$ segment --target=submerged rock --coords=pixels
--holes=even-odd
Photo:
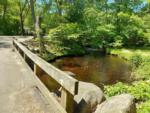
[[[76,103],[76,107],[77,113],[90,113],[94,111],[95,111],[97,105],[101,103],[101,102],[105,100],[104,94],[103,93],[101,89],[95,85],[91,83],[81,82],[79,82],[79,90],[78,95],[75,96],[74,99]]]
[[[115,96],[106,101],[99,105],[98,106],[95,112],[93,113],[136,113],[136,109],[134,101],[134,99],[131,95],[127,94],[120,94],[122,95]]]

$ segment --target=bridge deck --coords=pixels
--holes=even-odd
[[[51,104],[47,102],[47,101],[40,90],[36,87],[38,85],[37,84],[32,77],[34,75],[30,69],[27,66],[21,59],[20,56],[13,51],[12,50],[11,45],[12,47],[11,41],[12,43],[12,38],[0,37],[0,113],[59,113],[59,110],[58,112],[54,103]]]

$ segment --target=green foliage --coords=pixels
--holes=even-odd
[[[13,12],[17,10],[17,9],[16,5],[14,3],[14,2],[9,1],[11,0],[3,0],[5,1],[1,1],[0,4],[0,13],[1,11],[0,18],[0,35],[5,35],[5,34],[9,35],[16,34],[19,32],[18,26],[19,28],[19,20],[15,13]],[[16,6],[12,6],[13,5],[14,5]]]
[[[145,36],[145,41],[146,39],[145,43],[145,46],[149,47],[150,45],[150,32],[148,32],[144,34]]]
[[[150,60],[146,60],[146,62],[143,62],[138,68],[134,70],[133,75],[136,79],[141,79],[146,80],[150,79],[150,68],[149,70],[150,64]]]
[[[146,33],[145,34],[145,40],[147,40],[145,45],[148,46],[150,46],[150,20],[149,22],[150,18],[150,14],[146,14],[143,18],[145,26]]]
[[[129,24],[128,25],[126,31],[125,31],[128,35],[127,34],[129,44],[127,45],[131,44],[129,45],[135,45],[136,46],[140,45],[144,45],[144,37],[145,39],[144,34],[144,24],[143,20],[139,17],[135,15],[132,15],[130,18]]]
[[[106,19],[102,17],[105,15],[104,12],[99,11],[99,9],[90,6],[90,7],[85,8],[84,12],[83,21],[84,19],[84,24],[82,26],[84,25],[83,29],[85,29],[83,30],[87,32],[83,32],[88,34],[90,38],[85,37],[83,38],[87,39],[88,46],[94,48],[101,48],[111,46],[111,44],[114,40],[115,32],[114,33],[115,28],[113,24],[107,24],[105,23]]]
[[[76,36],[72,36],[74,33],[74,35],[80,31],[79,26],[78,28],[78,24],[71,23],[69,24],[62,24],[57,27],[53,29],[50,29],[49,34],[51,40],[55,39],[54,40],[54,41],[57,40],[58,42],[57,38],[60,38],[58,39],[63,40],[71,38],[78,38]]]
[[[133,68],[132,71],[133,71],[132,74],[132,78],[137,80],[142,79],[142,80],[146,80],[150,79],[150,73],[149,69],[150,65],[150,55],[149,48],[145,48],[141,49],[143,48],[137,49],[139,48],[134,48],[132,49],[110,49],[110,54],[114,54],[120,56],[118,57],[122,57],[126,59],[127,59]]]
[[[46,32],[44,33],[49,33],[49,29],[54,28],[59,26],[60,24],[67,23],[67,20],[62,16],[56,14],[53,14],[49,15],[45,15],[45,16],[43,20],[42,27],[41,25],[42,29]]]
[[[123,83],[120,82],[113,85],[107,86],[105,86],[105,94],[109,97],[116,95],[117,95],[121,94],[126,93],[130,94],[134,96],[136,100],[136,101],[140,102],[138,101],[145,101],[150,100],[150,87],[149,89],[150,85],[150,82],[148,81],[141,81],[133,83],[130,85]]]
[[[39,25],[41,31],[43,36],[48,34],[48,38],[45,40],[41,40],[44,42],[46,51],[40,56],[46,60],[50,60],[57,56],[67,55],[71,55],[84,54],[86,47],[95,48],[101,48],[106,50],[106,48],[115,47],[113,48],[129,47],[150,46],[150,9],[150,5],[149,0],[144,1],[140,0],[112,0],[111,2],[106,0],[38,0],[34,2],[33,7],[35,7],[35,16],[41,16],[41,26]],[[12,35],[21,34],[22,30],[28,29],[31,34],[34,34],[30,31],[35,29],[35,25],[34,18],[32,21],[31,5],[28,0],[9,0],[0,0],[0,35]],[[138,102],[143,102],[138,105],[138,113],[150,113],[150,101],[150,83],[146,81],[139,81],[128,85],[130,84],[120,83],[120,82],[111,86],[105,86],[105,92],[108,96],[112,96],[123,93],[127,93],[131,94],[135,97]],[[120,50],[116,49],[111,53],[116,54],[129,60],[134,68],[132,75],[137,79],[150,80],[150,59],[146,57],[150,57],[149,50],[136,50],[134,49],[130,50],[122,49]],[[143,3],[147,1],[147,3],[144,6]],[[41,42],[38,39],[37,42]]]
[[[148,101],[140,103],[137,107],[137,113],[150,113],[150,100],[148,100]]]
[[[101,19],[103,15],[101,12],[93,7],[89,7],[85,9],[84,12],[84,16],[83,17],[85,25],[85,28],[93,32],[96,28],[96,27],[100,25],[100,23],[102,20]]]
[[[128,93],[134,96],[136,100],[137,104],[137,112],[140,113],[149,113],[150,108],[149,110],[150,93],[150,80],[149,82],[150,77],[150,73],[149,69],[150,65],[149,51],[143,50],[144,51],[134,49],[133,51],[129,50],[121,50],[115,51],[115,55],[117,53],[119,56],[123,54],[125,56],[130,56],[126,59],[130,60],[131,63],[132,61],[132,65],[133,65],[137,68],[134,68],[134,70],[132,74],[132,77],[137,80],[143,80],[145,81],[140,81],[134,82],[131,84],[122,83],[120,82],[115,84],[111,86],[112,85],[105,86],[105,92],[107,95],[109,97],[120,94],[124,93]]]
[[[114,41],[112,44],[113,47],[115,48],[119,48],[123,46],[123,37],[119,36],[121,35],[116,35],[118,36],[115,36]]]
[[[104,46],[107,47],[109,47],[113,41],[113,38],[115,35],[114,31],[113,33],[114,27],[112,24],[106,24],[108,25],[99,26],[96,28],[93,35],[94,39],[92,41],[93,44],[91,44],[101,48]]]
[[[19,33],[19,28],[18,30],[19,24],[17,19],[13,19],[9,18],[8,20],[8,18],[4,21],[0,20],[0,26],[1,24],[0,29],[0,35],[7,35],[5,34],[10,35],[14,35]]]
[[[143,60],[141,55],[137,54],[135,54],[131,56],[129,61],[130,61],[131,64],[133,68],[136,68],[140,66],[142,62],[142,60]]]
[[[134,70],[133,71],[132,74],[133,78],[137,79],[148,80],[150,79],[150,69],[149,71],[150,63],[150,58],[145,56],[142,56],[138,54],[135,54],[131,56],[130,61],[133,67],[136,67],[132,69]]]
[[[105,94],[109,97],[117,95],[124,93],[127,93],[128,92],[128,88],[129,86],[120,82],[118,82],[118,83],[114,85],[109,85],[111,86],[107,85],[109,86],[105,86]]]
[[[64,54],[72,54],[77,53],[75,54],[80,54],[84,53],[84,49],[82,47],[80,40],[80,29],[78,25],[78,24],[71,23],[69,24],[63,24],[59,26],[56,28],[50,30],[49,35],[49,40],[50,44],[53,44],[58,47],[61,47],[61,53]]]
[[[135,46],[144,45],[146,41],[145,42],[145,37],[144,33],[145,35],[144,26],[144,21],[137,15],[133,14],[131,15],[127,13],[122,12],[118,13],[118,15],[119,21],[116,26],[116,30],[118,31],[120,36],[124,38],[121,39],[123,39],[122,41],[124,45],[129,46]]]
[[[76,22],[81,23],[83,18],[83,13],[85,6],[84,2],[86,1],[84,0],[75,0],[73,3],[73,5],[72,3],[67,11],[67,16],[66,17],[68,21],[72,22]]]
[[[42,58],[47,61],[49,61],[55,58],[56,56],[48,52],[44,52],[46,53],[43,53],[39,56]]]
[[[149,20],[150,18],[149,14],[145,15],[141,15],[140,11],[146,10],[146,8],[150,8],[147,5],[143,6],[145,8],[136,10],[142,3],[142,1],[132,1],[128,0],[124,1],[117,1],[109,2],[102,0],[103,1],[95,0],[96,1],[88,0],[75,0],[71,1],[67,0],[68,1],[62,0],[48,0],[44,1],[40,0],[34,3],[35,9],[35,16],[37,15],[41,17],[41,28],[43,32],[42,36],[49,33],[49,29],[53,29],[54,28],[59,29],[60,24],[64,24],[62,25],[73,23],[78,23],[78,26],[80,26],[80,33],[77,33],[82,40],[76,42],[75,47],[82,45],[98,48],[105,47],[105,48],[110,47],[114,47],[116,48],[124,46],[144,46],[142,45],[150,46],[150,40],[149,36],[150,30],[150,24]],[[0,2],[0,11],[2,12],[0,16],[0,34],[20,34],[22,27],[26,30],[26,29],[31,33],[35,26],[33,20],[31,22],[31,17],[30,3],[25,4],[25,0],[9,0],[3,1]],[[72,30],[73,34],[77,32]],[[21,10],[22,12],[22,20],[21,17]],[[6,12],[5,9],[5,5],[6,7]]]

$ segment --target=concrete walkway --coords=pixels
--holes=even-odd
[[[34,75],[29,69],[30,68],[26,68],[26,64],[22,61],[20,57],[16,52],[12,51],[12,38],[4,37],[0,37],[0,113],[57,113],[50,110],[51,106],[46,101],[41,93],[37,87],[36,89],[36,81],[35,83],[31,76],[35,76]]]

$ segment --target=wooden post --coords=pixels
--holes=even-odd
[[[37,66],[34,62],[34,72],[36,76],[37,74]]]
[[[67,113],[73,113],[74,109],[74,100],[73,95],[72,95],[67,91],[63,88],[62,87],[61,94],[61,104],[64,109],[66,109]]]
[[[18,52],[21,56],[21,51],[19,47],[18,50]]]
[[[25,63],[26,61],[26,54],[24,52],[23,56]]]
[[[39,76],[39,77],[43,75],[43,71],[41,69],[38,65],[34,63],[34,71],[35,75]]]
[[[15,45],[14,40],[12,42],[13,46],[12,47],[12,51],[15,51],[15,47],[16,49]]]
[[[18,53],[18,46],[16,44],[16,50]]]
[[[24,53],[20,48],[19,51],[20,55],[24,58]]]

